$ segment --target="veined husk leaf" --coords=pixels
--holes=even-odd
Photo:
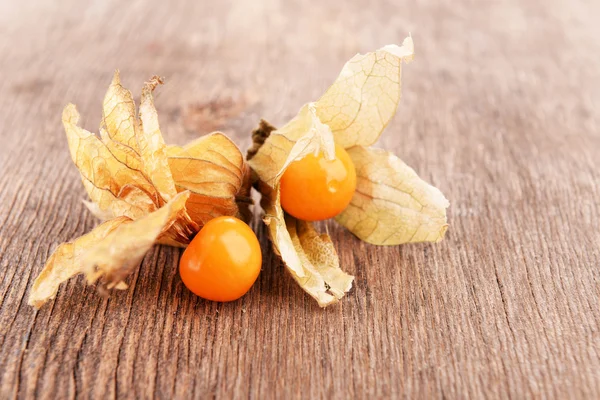
[[[285,215],[278,201],[279,179],[290,163],[310,153],[323,152],[325,156],[333,154],[335,144],[344,147],[357,159],[358,187],[351,205],[337,219],[359,237],[371,243],[382,244],[395,244],[418,241],[441,241],[447,228],[445,210],[448,204],[441,192],[419,179],[412,169],[388,153],[368,150],[362,147],[375,143],[395,113],[401,94],[401,72],[403,62],[410,62],[414,56],[413,38],[407,37],[401,46],[389,45],[365,55],[357,55],[345,64],[337,79],[318,101],[303,106],[296,117],[278,130],[263,121],[253,133],[254,145],[249,152],[249,163],[259,180],[269,232],[275,248],[294,277],[307,292],[323,305],[327,305],[331,299],[322,288],[327,287],[330,279],[325,274],[329,271],[341,272],[335,251],[326,257],[336,268],[324,269],[316,268],[307,253],[321,254],[321,251],[306,250],[298,232],[314,232],[311,224]],[[331,288],[340,297],[350,286],[339,285]],[[321,240],[331,246],[327,236]]]
[[[343,225],[362,240],[376,245],[394,245],[415,242],[437,242],[442,240],[448,227],[446,216],[446,209],[450,204],[440,190],[423,181],[413,170],[392,153],[379,149],[356,146],[347,150],[356,168],[357,180],[357,189],[348,207],[336,217],[336,221]]]
[[[196,224],[196,232],[209,220],[222,215],[231,215],[247,219],[246,208],[251,202],[250,197],[250,175],[248,167],[240,150],[228,137],[221,133],[216,132],[197,139],[182,147],[178,146],[168,146],[167,150],[169,166],[174,180],[177,191],[189,191],[190,195],[186,204],[188,221],[177,221],[173,228],[160,239],[159,243],[182,246],[188,243],[192,236],[185,233],[191,223]]]
[[[68,104],[63,113],[63,121],[72,158],[79,171],[91,201],[83,201],[88,209],[100,219],[107,221],[88,234],[71,242],[60,245],[36,280],[30,298],[30,304],[39,307],[47,300],[55,296],[60,283],[79,273],[84,273],[90,283],[100,279],[107,288],[126,288],[123,280],[139,263],[150,247],[156,243],[185,247],[208,220],[223,215],[247,217],[251,200],[249,196],[251,186],[249,168],[238,148],[223,134],[217,133],[203,137],[183,147],[166,145],[160,132],[157,113],[153,103],[152,92],[162,81],[156,76],[144,85],[138,118],[131,93],[121,85],[117,71],[104,99],[100,138],[78,126],[79,115],[74,105]]]
[[[137,121],[135,105],[131,92],[123,87],[121,83],[119,71],[117,70],[104,98],[103,105],[103,113],[102,122],[100,128],[100,135],[102,140],[109,150],[117,159],[131,168],[138,171],[142,171],[141,156],[138,142]]]
[[[414,45],[411,37],[406,37],[401,46],[393,45],[388,45],[376,51],[365,54],[358,54],[346,63],[335,82],[315,104],[316,113],[322,122],[330,127],[334,135],[336,144],[346,148],[358,145],[368,146],[375,143],[395,113],[401,96],[401,79],[402,63],[412,61],[414,57]]]
[[[63,243],[56,249],[47,261],[43,269],[34,282],[29,296],[28,303],[37,308],[41,307],[46,301],[55,297],[60,284],[74,276],[83,272],[83,266],[81,262],[82,256],[96,243],[112,232],[121,225],[132,221],[130,218],[123,216],[105,222],[95,228],[90,232],[78,238],[71,242]]]
[[[161,235],[166,233],[182,214],[186,213],[185,206],[190,194],[187,190],[172,198],[169,202],[159,209],[137,220],[120,226],[93,245],[83,256],[81,260],[83,271],[86,275],[87,280],[90,284],[102,277],[109,289],[119,285],[123,288],[122,280],[130,274]]]
[[[78,126],[80,116],[74,104],[69,104],[64,109],[62,119],[67,137],[72,160],[79,170],[85,187],[92,201],[98,204],[99,208],[114,217],[122,215],[135,219],[156,209],[151,193],[155,190],[152,185],[141,172],[133,170],[113,156],[113,155],[102,141],[92,133]],[[135,201],[129,196],[135,196]],[[134,186],[138,190],[131,190]],[[145,194],[140,196],[140,191]]]
[[[320,123],[315,114],[313,105],[309,104],[303,107],[297,117],[281,129],[272,132],[268,123],[262,121],[258,130],[253,134],[254,138],[269,136],[263,145],[271,143],[270,150],[276,153],[265,153],[261,146],[256,153],[251,152],[249,163],[254,169],[260,179],[259,187],[262,197],[261,205],[265,212],[264,222],[268,227],[269,235],[275,251],[280,255],[285,266],[302,289],[315,299],[322,308],[336,302],[351,288],[353,277],[340,270],[338,256],[328,235],[316,233],[312,223],[298,220],[284,213],[280,204],[279,181],[284,171],[291,162],[312,153],[323,152],[331,157],[335,156],[335,149],[330,129]],[[294,140],[288,140],[288,136],[294,137]],[[284,153],[286,158],[280,157]],[[269,130],[261,133],[260,130]]]
[[[167,147],[163,139],[160,129],[158,119],[158,115],[154,105],[152,93],[156,86],[163,83],[161,78],[155,76],[148,82],[146,82],[142,90],[141,103],[139,109],[139,125],[137,139],[143,171],[158,191],[163,201],[167,202],[177,194],[175,184],[169,166],[167,154]]]
[[[304,105],[295,118],[279,129],[272,132],[249,162],[251,166],[261,180],[274,187],[278,178],[289,162],[293,161],[311,152],[322,150],[334,155],[334,145],[330,138],[338,145],[347,148],[357,145],[369,145],[375,143],[395,113],[401,92],[401,76],[402,62],[410,62],[414,55],[413,39],[407,36],[402,46],[390,45],[364,55],[358,54],[346,63],[337,79],[321,98],[315,102]],[[309,150],[304,152],[299,151],[294,157],[288,157],[299,140],[311,143],[311,147],[301,143],[301,149]]]
[[[264,221],[268,228],[274,250],[280,255],[286,267],[298,284],[323,307],[333,304],[343,297],[351,288],[354,277],[345,273],[340,269],[338,256],[328,234],[318,234],[310,222],[299,220],[284,213],[281,207],[279,199],[279,186],[273,189],[263,183],[262,193],[263,193],[262,205],[265,212]]]
[[[258,175],[261,180],[274,188],[282,174],[290,163],[311,153],[316,154],[322,151],[327,159],[333,159],[335,155],[335,145],[333,136],[329,127],[321,122],[316,114],[314,103],[310,103],[303,106],[296,117],[281,128],[272,132],[253,157],[249,160],[249,164]]]
[[[152,98],[152,91],[163,81],[156,76],[144,85],[138,119],[135,112],[135,105],[131,92],[121,85],[119,73],[117,70],[103,101],[103,117],[100,129],[101,140],[91,133],[77,126],[79,115],[72,104],[65,109],[63,118],[74,160],[82,173],[83,181],[92,201],[85,203],[89,210],[103,221],[121,215],[135,219],[155,210],[175,194],[189,189],[191,194],[187,204],[188,211],[183,220],[177,221],[169,232],[162,236],[159,243],[177,246],[186,246],[194,235],[208,220],[221,215],[236,215],[247,219],[249,212],[250,175],[248,167],[238,147],[221,132],[199,138],[183,147],[165,145],[159,126],[158,117]],[[173,151],[182,151],[178,156]]]
[[[102,277],[108,288],[118,288],[122,289],[128,287],[122,281],[140,262],[146,253],[154,243],[160,234],[165,233],[181,213],[185,213],[185,204],[190,192],[184,192],[176,196],[172,201],[161,208],[135,221],[123,216],[104,222],[89,233],[71,242],[61,244],[50,257],[42,271],[35,281],[28,300],[29,304],[39,308],[44,302],[55,297],[61,283],[80,273],[85,273],[87,281],[91,284]]]

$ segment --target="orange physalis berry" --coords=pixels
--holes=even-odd
[[[249,290],[256,280],[260,272],[262,261],[261,249],[258,239],[249,226],[237,218],[226,216],[211,219],[195,237],[184,252],[181,258],[179,268],[181,278],[187,288],[200,297],[210,300],[223,302],[236,300],[244,295]]]
[[[281,204],[283,209],[291,215],[301,220],[312,221],[324,220],[335,216],[345,209],[353,197],[356,187],[356,173],[353,163],[348,154],[341,146],[335,145],[335,159],[327,160],[321,153],[316,156],[311,154],[291,163],[285,171],[280,181]]]

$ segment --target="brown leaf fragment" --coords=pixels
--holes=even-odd
[[[247,150],[246,160],[251,160],[256,154],[265,141],[276,128],[264,119],[261,119],[258,127],[253,130],[251,134],[252,140],[252,144],[251,148]]]
[[[128,203],[128,202],[115,196],[111,191],[104,188],[96,187],[93,183],[82,177],[82,183],[88,194],[93,201],[91,203],[96,205],[92,208],[88,205],[88,209],[97,217],[103,221],[121,216],[126,216],[132,219],[136,219],[146,214],[148,212],[138,205]]]
[[[244,163],[242,170],[242,185],[236,196],[236,201],[238,208],[238,212],[237,217],[249,224],[253,216],[251,207],[255,204],[251,196],[251,191],[254,181],[252,177],[252,172],[250,168],[247,163]]]
[[[202,226],[191,218],[187,212],[182,212],[167,230],[165,231],[157,238],[156,243],[177,247],[186,247],[200,230]],[[189,203],[189,197],[186,206],[186,208]]]

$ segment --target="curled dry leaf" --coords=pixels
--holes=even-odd
[[[261,205],[265,212],[264,221],[268,227],[269,235],[275,252],[280,255],[285,266],[302,289],[315,299],[322,308],[338,301],[351,288],[354,277],[345,273],[340,269],[338,256],[328,234],[318,235],[311,222],[302,221],[284,213],[280,203],[280,192],[279,179],[287,166],[294,160],[312,152],[323,142],[314,131],[305,137],[311,138],[304,143],[301,138],[295,143],[303,145],[297,152],[298,146],[290,146],[288,159],[284,160],[279,170],[274,169],[268,159],[263,158],[262,147],[251,160],[252,166],[263,167],[262,172],[269,171],[273,174],[268,183],[260,179],[258,187],[262,195]],[[269,127],[268,123],[262,123],[261,128]],[[265,142],[269,142],[270,136]],[[280,135],[281,140],[285,137]]]
[[[119,71],[116,71],[103,102],[103,115],[100,130],[100,135],[104,143],[112,154],[121,162],[136,171],[142,171],[141,157],[137,137],[138,122],[136,116],[136,111],[132,93],[121,85]]]
[[[141,102],[139,110],[139,124],[141,132],[137,136],[138,143],[142,162],[142,168],[145,174],[156,188],[164,201],[167,202],[176,195],[175,183],[170,170],[167,155],[167,147],[164,142],[162,135],[159,128],[158,115],[154,105],[152,93],[156,86],[163,83],[160,77],[154,76],[150,81],[145,84],[142,91]]]
[[[347,150],[356,168],[357,180],[357,188],[349,206],[336,217],[337,221],[361,239],[372,244],[391,245],[414,242],[437,242],[442,240],[448,227],[446,220],[446,209],[450,204],[440,190],[422,180],[415,171],[394,155],[384,150],[356,146]]]
[[[265,211],[264,221],[268,228],[274,249],[281,257],[293,277],[305,291],[315,299],[322,308],[336,302],[351,288],[354,277],[343,272],[340,268],[337,253],[328,235],[317,233],[311,222],[302,221],[284,213],[281,207],[279,199],[279,186],[274,190],[263,184],[262,192],[263,194],[262,205]]]
[[[189,191],[190,195],[186,205],[187,211],[186,220],[178,220],[168,232],[159,239],[159,243],[176,246],[186,245],[197,231],[209,220],[222,215],[231,215],[247,221],[250,216],[249,206],[252,202],[250,195],[251,184],[249,169],[239,149],[228,137],[221,133],[217,132],[196,139],[183,147],[170,145],[167,149],[169,167],[178,192]]]
[[[160,235],[168,232],[173,224],[177,221],[181,214],[185,214],[185,206],[190,194],[187,190],[178,194],[163,207],[135,221],[123,224],[102,238],[85,252],[80,261],[80,265],[86,275],[88,283],[92,283],[102,277],[109,289],[118,285],[126,287],[121,281],[129,275],[140,262],[146,253],[158,239]]]
[[[333,159],[335,155],[335,145],[330,128],[319,121],[313,102],[303,106],[296,117],[283,127],[271,133],[268,138],[249,162],[262,181],[274,187],[285,170],[291,162],[312,153],[317,154],[322,151],[328,159]]]
[[[79,170],[82,180],[91,200],[98,205],[99,209],[113,217],[122,215],[134,219],[154,210],[156,206],[149,196],[142,202],[135,202],[130,199],[132,192],[129,188],[135,188],[139,191],[147,193],[153,190],[152,186],[140,172],[131,169],[126,165],[117,160],[103,143],[92,133],[78,126],[79,115],[74,104],[70,104],[64,109],[62,119],[73,161]]]
[[[72,158],[79,171],[85,188],[90,198],[85,204],[92,213],[106,222],[80,238],[61,245],[57,248],[36,280],[28,303],[38,307],[55,296],[60,283],[79,273],[85,273],[89,284],[101,278],[108,288],[126,288],[123,279],[135,268],[152,245],[158,243],[185,247],[207,221],[221,215],[247,216],[250,199],[250,178],[249,169],[239,149],[224,134],[216,133],[203,137],[183,147],[167,146],[160,131],[157,112],[153,104],[152,91],[163,81],[156,76],[144,85],[138,116],[132,94],[122,86],[117,71],[104,99],[100,138],[79,126],[79,115],[74,105],[70,104],[65,108],[62,118]]]
[[[191,194],[188,204],[195,207],[189,207],[188,212],[194,221],[204,223],[211,219],[221,215],[235,215],[238,211],[237,198],[249,195],[249,188],[242,189],[245,183],[249,181],[249,170],[237,146],[227,137],[223,133],[216,132],[200,138],[183,147],[171,146],[168,152],[168,163],[178,191],[189,190]]]
[[[270,125],[264,121],[253,134],[256,143],[264,141],[262,146],[249,152],[249,162],[261,180],[259,187],[263,197],[261,204],[265,212],[264,221],[268,228],[273,247],[281,257],[287,269],[302,288],[317,301],[320,306],[324,307],[338,301],[351,288],[353,277],[340,270],[338,256],[328,235],[316,233],[312,223],[298,220],[284,213],[280,205],[279,179],[290,163],[309,154],[323,152],[327,158],[335,158],[335,149],[332,134],[328,127],[319,121],[313,104],[307,104],[302,108],[297,116],[284,127],[273,132]],[[266,145],[271,152],[264,151]]]
[[[60,284],[65,281],[78,274],[83,272],[81,261],[82,256],[95,244],[124,223],[132,222],[130,218],[123,216],[124,217],[115,218],[105,222],[95,228],[90,232],[78,238],[71,242],[60,244],[47,261],[45,266],[34,282],[32,288],[28,301],[29,304],[38,308],[42,306],[46,301],[55,297]]]
[[[258,129],[253,132],[254,146],[249,153],[249,163],[261,182],[259,186],[264,197],[262,202],[273,245],[280,254],[287,268],[302,287],[322,305],[330,304],[323,293],[330,291],[339,299],[351,285],[330,285],[337,280],[325,275],[333,270],[352,280],[340,270],[335,252],[329,252],[327,265],[336,267],[325,269],[315,267],[297,232],[312,232],[312,224],[285,215],[278,201],[279,179],[290,163],[310,153],[322,152],[327,156],[333,154],[334,144],[346,148],[356,164],[358,183],[357,190],[350,205],[337,219],[363,240],[377,244],[396,244],[420,241],[440,241],[447,229],[445,209],[449,206],[441,192],[419,179],[415,172],[390,153],[362,148],[375,143],[395,113],[401,94],[401,76],[402,64],[413,60],[414,48],[412,38],[407,37],[401,46],[389,45],[365,55],[357,55],[345,64],[338,78],[319,100],[303,106],[296,117],[279,129],[275,129],[262,120]],[[331,247],[330,239],[325,235],[320,239]]]
[[[358,54],[346,63],[335,82],[315,104],[317,114],[322,123],[327,125],[331,128],[337,144],[345,148],[357,145],[369,146],[375,143],[395,113],[401,96],[401,79],[402,63],[412,61],[414,57],[414,45],[411,37],[407,37],[403,42],[402,46],[388,45],[374,52],[370,52],[365,55]]]
[[[169,203],[163,207],[135,221],[125,216],[115,218],[103,223],[87,234],[71,242],[60,245],[47,262],[43,270],[34,282],[29,299],[29,304],[39,308],[47,300],[54,298],[61,283],[80,273],[85,273],[88,283],[92,283],[102,277],[108,288],[127,288],[121,280],[131,273],[154,243],[160,234],[164,233],[177,218],[180,213],[185,212],[185,202],[189,196],[189,192],[183,192],[177,196]]]

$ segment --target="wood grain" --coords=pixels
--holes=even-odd
[[[599,2],[562,0],[346,2],[307,2],[285,1],[241,2],[42,1],[0,2],[0,325],[0,398],[324,398],[600,398],[600,203],[600,79]],[[89,231],[96,223],[80,202],[85,194],[69,156],[59,117],[66,102],[76,103],[89,130],[97,129],[102,98],[115,68],[119,68],[125,85],[136,90],[151,74],[165,75],[167,84],[159,90],[156,102],[167,141],[181,144],[215,128],[225,131],[244,149],[250,145],[249,133],[262,116],[278,126],[294,115],[302,103],[318,98],[351,55],[399,41],[410,31],[416,43],[416,61],[404,70],[403,98],[397,115],[380,141],[443,191],[451,201],[449,234],[443,243],[379,248],[362,243],[333,222],[326,225],[339,250],[343,268],[356,276],[355,287],[341,304],[322,310],[298,288],[269,250],[263,226],[253,223],[265,250],[263,271],[255,287],[240,302],[214,304],[195,297],[183,287],[176,270],[180,250],[164,247],[153,248],[130,281],[130,289],[104,298],[78,278],[62,286],[56,299],[37,312],[25,304],[33,280],[56,245]]]

